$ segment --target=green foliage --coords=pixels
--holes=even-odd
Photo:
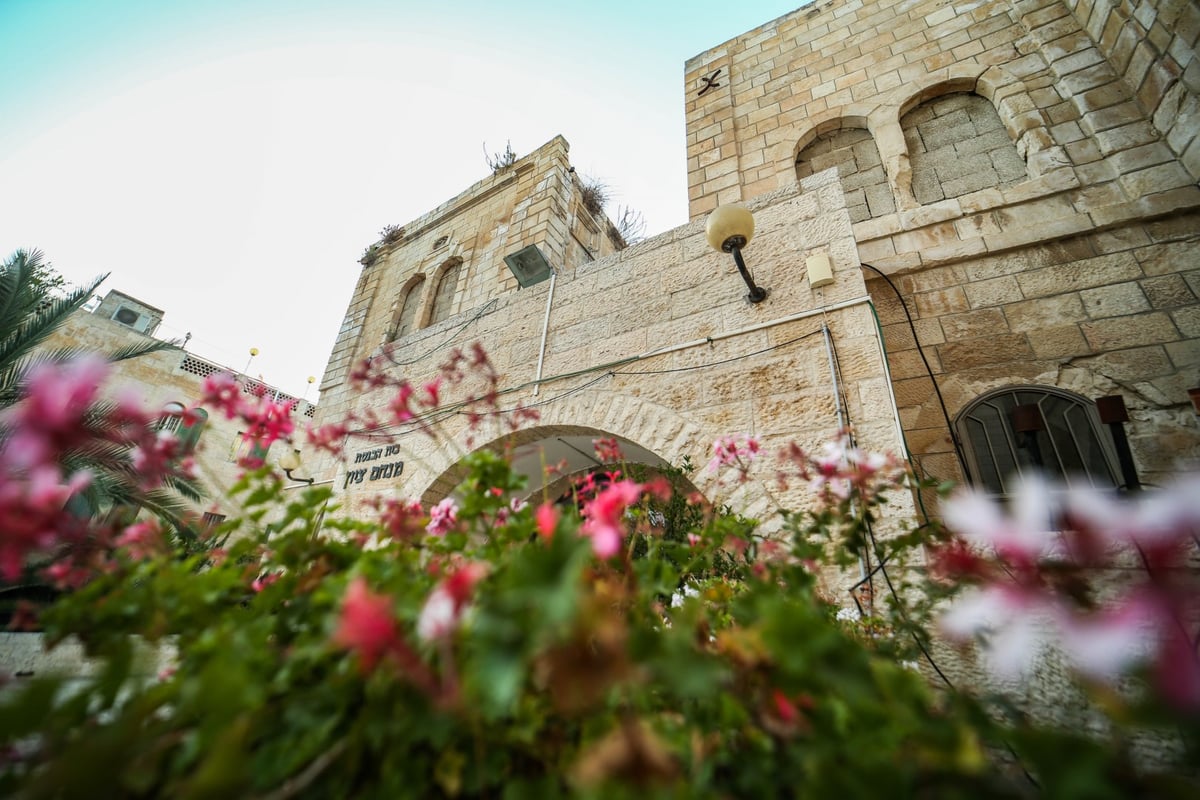
[[[504,458],[484,450],[467,457],[468,477],[460,489],[459,528],[443,537],[396,539],[368,519],[323,523],[332,498],[329,487],[310,488],[294,497],[268,469],[250,474],[239,488],[248,515],[229,524],[230,542],[224,550],[188,557],[126,562],[61,601],[43,617],[51,639],[75,635],[103,667],[79,689],[36,680],[2,698],[0,709],[0,795],[28,797],[649,797],[906,796],[987,798],[1020,795],[1011,777],[988,757],[1004,743],[998,726],[968,696],[932,692],[919,675],[835,622],[805,561],[828,550],[832,530],[861,546],[872,538],[853,523],[814,514],[789,517],[796,545],[770,559],[753,556],[754,522],[689,505],[685,492],[632,507],[626,521],[636,530],[625,553],[598,561],[574,511],[566,510],[551,537],[539,533],[532,506],[512,512],[509,501],[524,489]],[[347,617],[346,588],[359,579],[386,601],[397,639],[373,670],[338,637]],[[430,597],[452,571],[467,564],[487,565],[456,631],[443,638],[422,639],[416,632]],[[175,653],[172,673],[155,677],[135,655],[133,642],[150,642]],[[1099,786],[1094,760],[1057,771],[1068,797]],[[652,511],[663,523],[644,526]]]

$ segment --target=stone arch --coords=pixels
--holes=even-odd
[[[449,494],[462,478],[461,455],[469,451],[500,446],[506,443],[521,445],[559,434],[577,434],[583,431],[595,431],[599,435],[616,435],[659,457],[664,463],[679,464],[688,456],[695,464],[703,464],[712,443],[702,427],[676,411],[636,397],[601,391],[585,391],[543,407],[538,425],[516,431],[498,432],[486,437],[477,437],[470,447],[466,446],[469,434],[465,420],[453,431],[447,431],[458,447],[433,447],[405,481],[405,494],[421,498],[423,503],[436,502]],[[702,492],[706,487],[697,484]]]
[[[854,104],[829,110],[810,119],[808,125],[791,143],[791,168],[797,180],[837,165],[852,223],[895,212],[894,195],[876,138],[874,122],[878,115],[878,107],[864,104]]]
[[[924,88],[900,107],[900,126],[905,138],[911,172],[911,188],[913,197],[918,204],[924,205],[954,198],[987,188],[1003,188],[1028,180],[1026,164],[992,102],[974,91],[975,82],[965,80],[947,81]]]
[[[458,284],[462,276],[463,258],[455,256],[445,260],[434,273],[431,284],[431,289],[427,294],[425,314],[425,326],[436,324],[450,317],[453,313]]]
[[[392,307],[391,321],[386,339],[390,341],[398,339],[418,329],[419,312],[423,303],[423,297],[426,281],[425,273],[417,273],[409,278],[403,285],[397,295]]]

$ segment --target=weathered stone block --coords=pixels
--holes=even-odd
[[[1097,351],[1118,350],[1142,345],[1157,344],[1179,340],[1179,332],[1169,316],[1163,312],[1153,312],[1148,314],[1084,323],[1081,328],[1091,347]]]
[[[1015,332],[1031,331],[1041,328],[1059,327],[1082,320],[1086,317],[1080,296],[1073,293],[1069,293],[1009,304],[1002,307],[1010,328]]]
[[[1078,325],[1065,325],[1063,326],[1041,328],[1029,331],[1027,335],[1034,354],[1040,359],[1056,359],[1069,358],[1089,353],[1090,349]]]
[[[1026,336],[1021,333],[1012,333],[996,336],[990,336],[958,342],[950,342],[936,347],[943,366],[946,371],[968,369],[985,365],[996,364],[1030,359],[1035,355]]]
[[[1018,284],[1026,297],[1042,297],[1138,278],[1142,276],[1142,271],[1132,254],[1127,252],[1097,257],[1023,273],[1017,276]]]
[[[1150,309],[1150,303],[1136,280],[1087,290],[1080,293],[1088,316],[1094,319],[1123,316]]]

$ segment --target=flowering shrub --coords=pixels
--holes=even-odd
[[[40,618],[50,641],[77,636],[100,668],[69,691],[55,678],[39,677],[13,689],[0,702],[0,794],[28,797],[94,796],[447,797],[1009,796],[1023,794],[1019,776],[990,757],[1014,737],[966,693],[932,691],[920,674],[897,659],[904,641],[921,642],[918,610],[898,604],[910,585],[900,579],[902,558],[926,543],[946,540],[932,528],[876,536],[879,508],[906,477],[900,463],[857,451],[846,435],[817,456],[792,446],[780,460],[778,481],[803,481],[815,491],[813,508],[785,515],[786,538],[764,538],[750,521],[694,501],[670,469],[654,474],[622,462],[616,441],[597,443],[604,469],[581,478],[566,499],[531,496],[502,453],[480,450],[463,457],[467,476],[454,496],[426,510],[413,500],[380,497],[365,519],[326,514],[332,490],[320,485],[293,493],[270,467],[251,469],[237,488],[248,513],[223,529],[238,532],[222,550],[189,554],[161,546],[154,526],[138,522],[110,538],[100,565]],[[480,391],[453,405],[475,423],[498,416],[497,381],[481,349],[454,354],[438,380],[419,388],[364,364],[355,379],[392,395],[387,419],[361,418],[310,432],[311,442],[336,454],[355,428],[377,436],[402,423],[439,437],[432,413],[447,406],[439,392],[476,380]],[[819,561],[869,558],[897,571],[896,623],[869,629],[823,600]],[[1112,774],[1105,745],[1042,732],[1042,749],[1105,754],[1101,760],[1039,765],[1038,780],[1109,794],[1151,785],[1134,773]],[[757,440],[719,440],[710,468],[743,483],[767,457]],[[8,560],[26,559],[73,536],[70,520],[60,514],[6,543]],[[263,436],[285,435],[278,414],[264,402],[249,404],[218,380],[208,398],[217,408],[262,421]],[[14,496],[50,515],[72,491],[74,476],[60,474]],[[157,643],[175,653],[172,669],[152,677],[136,664],[133,641]],[[25,475],[21,461],[4,461],[6,484]],[[987,576],[979,555],[971,574]]]

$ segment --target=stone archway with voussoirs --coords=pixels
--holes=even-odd
[[[506,445],[519,447],[560,436],[592,435],[598,437],[617,436],[659,459],[659,464],[679,465],[688,456],[696,466],[703,466],[708,456],[715,433],[710,435],[700,424],[673,410],[632,396],[600,391],[587,391],[557,401],[539,409],[541,417],[538,423],[515,431],[496,434],[486,438],[476,437],[471,447],[466,446],[469,432],[465,423],[452,433],[459,448],[438,448],[411,475],[406,483],[406,495],[419,498],[425,506],[439,501],[450,494],[462,479],[461,457],[463,453]],[[699,472],[693,477],[698,489],[704,494],[709,477]]]

